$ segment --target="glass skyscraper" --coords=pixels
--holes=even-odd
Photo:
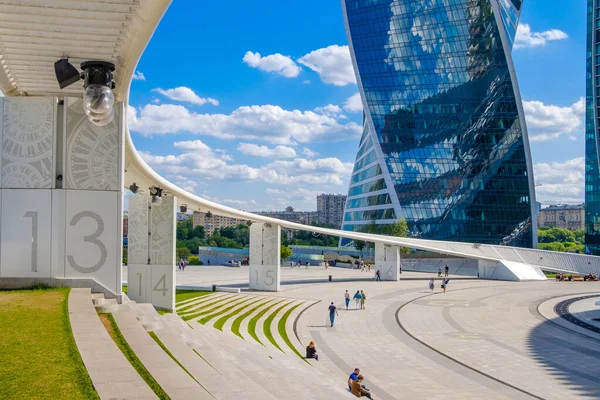
[[[537,240],[534,185],[528,138],[511,53],[522,4],[522,0],[342,0],[348,40],[364,110],[364,127],[350,183],[343,224],[343,230],[368,231],[372,225],[390,225],[402,217],[407,221],[411,235],[420,238],[528,247],[535,247]]]
[[[599,161],[599,130],[598,107],[600,103],[599,93],[600,87],[600,11],[598,0],[588,0],[587,37],[587,51],[586,58],[587,70],[586,93],[586,129],[585,152],[585,203],[586,207],[585,224],[585,243],[590,252],[595,255],[600,255],[600,184]]]

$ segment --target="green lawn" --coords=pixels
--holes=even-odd
[[[37,290],[0,291],[0,398],[7,399],[98,399],[74,341],[68,316],[68,288]]]

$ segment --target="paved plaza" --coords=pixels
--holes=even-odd
[[[595,307],[600,298],[587,297],[596,293],[600,296],[600,282],[504,282],[452,276],[446,293],[442,293],[438,277],[433,294],[428,288],[428,281],[434,274],[403,272],[401,282],[375,282],[373,269],[369,272],[329,267],[292,268],[282,267],[282,292],[267,295],[318,301],[297,318],[294,325],[299,349],[314,339],[320,355],[319,367],[343,382],[354,367],[359,366],[368,386],[378,399],[569,399],[600,398],[600,353],[597,349],[600,342],[599,334],[582,329],[554,313],[554,305],[567,298],[586,297],[569,308],[591,320],[589,309]],[[208,267],[189,267],[184,271],[177,271],[177,284],[205,286],[212,284],[235,287],[247,290],[248,268]],[[343,295],[347,288],[351,294],[360,289],[367,293],[366,310],[355,310],[353,301],[349,311],[345,310]],[[329,328],[327,307],[333,300],[340,311],[333,328]]]

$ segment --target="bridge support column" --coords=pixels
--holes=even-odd
[[[128,234],[128,266],[127,270],[128,292],[128,297],[137,302],[146,302],[163,309],[174,310],[175,306],[175,281],[176,209],[177,199],[173,196],[163,197],[161,204],[151,204],[149,196],[140,196],[129,197]]]
[[[84,113],[81,98],[31,97],[0,97],[0,159],[1,165],[0,188],[1,207],[0,278],[9,278],[17,284],[32,284],[27,280],[55,284],[91,287],[95,290],[103,290],[107,296],[120,298],[122,261],[122,218],[125,110],[123,103],[114,103],[115,119],[102,128],[92,124]]]
[[[375,243],[375,269],[381,269],[381,279],[387,281],[398,281],[400,278],[400,248],[397,246],[392,246],[379,243]]]
[[[249,287],[252,290],[269,291],[280,291],[280,256],[281,234],[281,226],[263,223],[253,223],[250,227],[249,232],[250,236],[249,255]]]

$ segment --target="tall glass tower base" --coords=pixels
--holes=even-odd
[[[411,235],[420,238],[527,247],[535,247],[537,243],[537,226],[532,165],[523,111],[511,55],[522,4],[520,0],[432,0],[424,1],[402,0],[378,0],[368,1],[342,0],[351,54],[364,108],[364,130],[350,183],[342,229],[350,231],[374,231],[373,227],[389,225],[402,218],[407,221]]]
[[[586,128],[585,151],[585,204],[586,208],[585,223],[585,241],[587,249],[591,254],[600,255],[600,189],[599,148],[598,113],[600,82],[600,51],[598,47],[600,43],[598,39],[600,34],[600,10],[598,0],[588,0],[587,38],[587,53],[586,57],[587,65],[586,100]]]

